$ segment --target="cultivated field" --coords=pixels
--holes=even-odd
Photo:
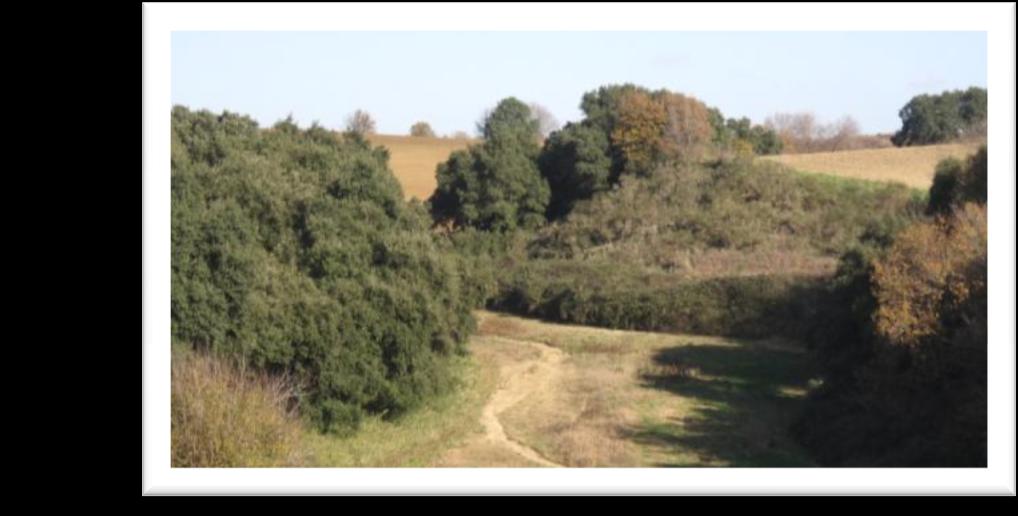
[[[553,324],[479,311],[479,329],[470,342],[471,357],[462,368],[463,389],[396,423],[369,421],[368,426],[350,440],[313,434],[314,454],[321,466],[427,467],[644,467],[699,466],[773,467],[813,465],[788,436],[788,428],[802,404],[811,375],[804,349],[779,341],[747,341],[721,338],[612,330]]]
[[[759,158],[778,162],[804,172],[820,173],[844,177],[877,181],[896,181],[918,189],[928,189],[932,181],[936,164],[941,160],[948,157],[962,158],[975,152],[979,148],[979,143],[961,143],[898,148],[887,148],[770,156]],[[390,150],[390,167],[402,185],[406,199],[415,197],[423,201],[429,197],[436,187],[435,168],[440,162],[445,161],[453,151],[465,148],[477,140],[463,139],[415,137],[395,135],[372,135],[368,138],[375,144],[384,146]]]
[[[390,166],[403,188],[406,199],[415,197],[422,201],[430,197],[436,186],[435,170],[437,165],[447,159],[452,152],[464,148],[475,140],[465,139],[417,137],[395,135],[371,135],[367,138],[375,145],[385,146],[390,151]]]
[[[961,158],[973,153],[978,149],[979,143],[964,143],[895,148],[871,149],[803,154],[769,156],[760,158],[782,163],[800,171],[829,174],[837,176],[879,181],[896,181],[915,188],[928,189],[932,183],[935,167],[940,160],[949,157]]]

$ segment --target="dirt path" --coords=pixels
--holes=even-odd
[[[560,350],[539,342],[510,339],[500,337],[500,340],[512,341],[516,345],[528,346],[537,350],[540,354],[536,360],[529,360],[507,367],[503,367],[500,373],[499,386],[482,411],[481,422],[485,429],[484,438],[510,450],[514,453],[530,461],[549,467],[565,467],[560,464],[548,460],[531,448],[511,439],[507,436],[499,419],[499,414],[536,392],[550,388],[554,379],[560,372],[559,367],[565,354]]]

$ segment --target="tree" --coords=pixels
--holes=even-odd
[[[850,145],[853,140],[858,136],[859,132],[858,124],[851,116],[845,116],[832,124],[828,129],[829,135],[827,139],[829,146],[829,151],[843,150]]]
[[[768,117],[764,122],[765,126],[772,129],[781,137],[786,151],[791,152],[800,152],[804,151],[803,147],[809,144],[816,134],[816,117],[812,113],[805,112],[801,113],[777,113]]]
[[[603,132],[589,124],[579,124],[569,123],[561,130],[553,132],[545,142],[538,161],[541,173],[548,182],[551,192],[547,213],[549,219],[561,218],[571,211],[576,201],[591,197],[594,193],[609,189],[611,185],[611,173],[610,142]]]
[[[488,115],[479,128],[484,138],[484,142],[453,153],[447,161],[438,165],[436,172],[438,187],[428,202],[432,216],[436,223],[450,221],[457,226],[470,226],[486,230],[509,231],[519,227],[535,227],[543,223],[550,193],[547,181],[542,177],[537,166],[538,146],[538,125],[527,106],[515,98],[508,98],[501,101]]]
[[[892,142],[898,146],[923,145],[943,142],[957,139],[984,136],[986,128],[987,112],[987,92],[984,88],[972,87],[965,91],[946,91],[938,95],[923,94],[913,97],[899,112],[903,127],[892,137]]]
[[[859,130],[858,123],[851,117],[846,115],[831,123],[821,123],[812,112],[802,112],[798,113],[779,113],[772,115],[765,120],[765,127],[775,132],[782,141],[784,152],[831,152],[851,148],[858,144]]]
[[[533,101],[528,105],[532,116],[538,123],[538,131],[542,139],[546,138],[554,131],[560,129],[560,123],[552,113],[543,106]]]
[[[688,161],[695,161],[701,158],[711,140],[713,130],[710,120],[710,114],[706,106],[697,99],[677,93],[664,92],[660,96],[665,108],[667,119],[663,142],[664,152],[669,158]]]
[[[347,118],[346,125],[346,130],[353,133],[364,135],[374,134],[376,129],[376,124],[373,118],[365,111],[358,109]]]
[[[623,173],[644,175],[649,173],[653,164],[661,158],[664,145],[664,132],[667,126],[669,115],[663,103],[656,100],[651,95],[641,91],[626,91],[620,95],[617,104],[617,112],[614,127],[610,134],[612,145],[618,148],[624,160]]]
[[[410,135],[416,137],[428,137],[432,138],[436,136],[435,132],[427,122],[419,121],[414,124],[410,129]]]

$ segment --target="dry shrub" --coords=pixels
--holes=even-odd
[[[174,355],[171,376],[171,451],[173,467],[266,467],[299,466],[303,461],[300,450],[301,426],[294,412],[287,407],[294,392],[285,379],[252,372],[225,359],[198,353],[179,353]]]
[[[944,333],[945,314],[956,312],[974,292],[985,289],[985,285],[974,285],[968,270],[973,263],[985,263],[987,248],[986,206],[968,204],[956,210],[953,218],[942,217],[933,222],[917,224],[903,231],[886,257],[874,264],[873,282],[879,307],[875,315],[876,328],[879,334],[900,345],[911,347],[921,342],[923,338]]]

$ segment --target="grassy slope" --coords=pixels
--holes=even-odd
[[[931,185],[936,165],[940,160],[949,157],[963,157],[973,153],[978,149],[979,143],[950,144],[897,148],[869,149],[833,152],[769,156],[760,158],[779,162],[801,171],[828,174],[843,177],[880,181],[897,181],[915,188],[928,189]]]
[[[393,135],[372,135],[368,138],[373,144],[385,146],[390,152],[390,166],[403,188],[406,199],[415,197],[423,201],[430,197],[436,186],[435,169],[440,162],[445,161],[452,152],[464,148],[475,140],[461,139],[416,137]]]
[[[812,464],[787,435],[787,429],[800,407],[811,371],[802,349],[777,341],[745,341],[719,338],[623,331],[551,324],[481,311],[479,332],[470,340],[471,359],[464,361],[464,389],[394,423],[372,421],[352,439],[308,434],[318,466],[374,466],[531,467],[535,465],[486,439],[479,421],[483,406],[495,390],[506,384],[506,373],[525,374],[535,352],[513,339],[544,342],[567,353],[548,389],[537,390],[498,415],[508,437],[539,452],[550,460],[572,467],[770,466],[808,466]]]

